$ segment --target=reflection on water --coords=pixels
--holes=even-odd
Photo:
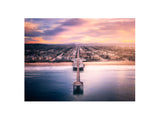
[[[82,95],[83,93],[83,86],[79,86],[73,85],[73,95]]]
[[[72,101],[70,100],[79,101],[134,101],[135,99],[135,66],[101,66],[95,65],[97,66],[86,66],[84,70],[80,72],[80,79],[83,83],[83,88],[78,87],[74,88],[73,84],[76,80],[77,71],[73,71],[73,70],[72,66],[26,66],[25,69],[25,100],[30,101]]]

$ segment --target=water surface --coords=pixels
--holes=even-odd
[[[76,80],[76,76],[77,72],[73,71],[72,66],[26,66],[25,69],[25,100],[28,101],[134,101],[135,99],[135,66],[131,66],[123,65],[119,66],[113,65],[104,65],[106,66],[100,65],[101,66],[95,65],[87,65],[89,66],[85,66],[84,71],[80,72],[80,79],[83,83],[83,94],[79,95],[74,95],[73,92],[73,84]]]

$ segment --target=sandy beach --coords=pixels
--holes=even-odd
[[[135,61],[108,61],[106,62],[82,62],[86,65],[135,65]],[[25,66],[64,66],[68,65],[68,66],[72,65],[72,62],[66,62],[52,63],[42,62],[44,63],[38,62],[36,63],[25,63]]]

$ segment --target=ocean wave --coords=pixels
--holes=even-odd
[[[70,69],[73,67],[69,66],[26,66],[25,69],[25,71],[39,71],[43,70],[44,72],[44,70],[49,71],[58,71]]]

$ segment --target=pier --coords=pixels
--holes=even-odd
[[[77,73],[76,83],[75,81],[73,84],[73,94],[83,94],[83,82],[80,81],[80,67],[81,69],[85,66],[82,67],[83,64],[79,57],[79,48],[77,48],[77,58],[75,62],[74,60],[73,66],[74,64],[73,68],[73,70],[75,66],[76,67]]]

